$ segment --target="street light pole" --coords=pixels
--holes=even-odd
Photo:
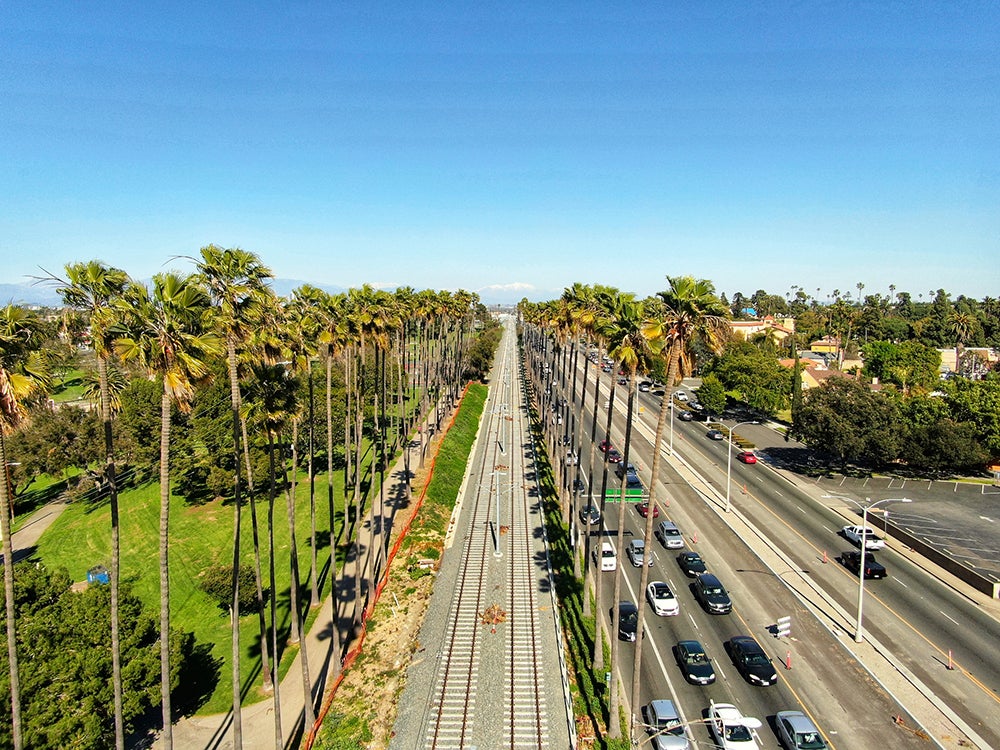
[[[729,432],[729,438],[727,444],[727,473],[726,496],[726,506],[725,510],[728,514],[731,510],[731,470],[732,448],[732,436],[735,429],[740,426],[750,424],[760,424],[756,419],[751,421],[739,422],[728,428]]]
[[[868,511],[872,508],[885,503],[893,502],[912,503],[912,498],[889,498],[874,502],[867,498],[864,505],[848,498],[844,498],[862,508],[862,532],[860,546],[861,550],[859,560],[859,586],[857,616],[857,624],[854,639],[856,643],[861,643],[863,639],[863,609],[864,577],[864,566],[867,543],[867,533],[866,535]]]

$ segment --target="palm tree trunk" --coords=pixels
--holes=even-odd
[[[262,690],[266,693],[270,693],[273,689],[273,671],[271,667],[270,650],[267,634],[267,630],[261,560],[260,547],[259,523],[257,514],[256,495],[250,456],[246,421],[241,417],[240,419],[243,451],[247,473],[247,488],[250,501],[251,521],[251,526],[254,554],[254,568],[258,624],[260,638],[262,682]]]
[[[311,358],[307,364],[309,409],[308,448],[308,463],[307,468],[309,483],[310,524],[310,545],[311,549],[310,570],[310,609],[320,606],[318,579],[315,481],[314,387]]]
[[[327,492],[329,523],[329,575],[331,587],[332,611],[331,634],[331,670],[334,677],[340,673],[341,666],[337,562],[337,542],[333,477],[333,427],[332,404],[332,353],[328,348],[326,360],[326,412],[327,434]],[[349,446],[345,441],[345,461],[349,454]],[[345,416],[345,440],[349,439]]]
[[[618,720],[619,708],[619,682],[614,675],[618,664],[620,638],[612,637],[612,644],[610,669],[612,673],[610,696],[610,712],[609,737],[616,738],[620,736],[620,724]],[[635,388],[634,372],[630,378],[630,384],[627,401],[626,418],[626,430],[623,451],[622,467],[628,467]],[[617,539],[617,547],[619,551],[623,549],[624,535],[625,494],[628,474],[627,470],[622,473],[619,501],[619,515]],[[618,632],[618,604],[621,594],[621,583],[624,572],[622,562],[618,563],[615,574],[614,594],[613,598],[614,612],[612,627],[613,634]],[[637,640],[636,649],[640,648],[641,644]],[[651,547],[646,553],[651,554]]]
[[[270,630],[272,651],[274,656],[276,670],[280,675],[280,653],[276,617],[277,598],[275,566],[274,527],[274,508],[276,496],[276,490],[275,449],[273,435],[269,430],[267,436],[267,443],[269,474],[267,526],[268,531],[269,583],[270,591],[269,602]],[[280,700],[280,679],[274,679],[273,684],[273,706],[275,741],[275,749],[279,750],[283,745],[283,736],[281,723]]]
[[[595,563],[595,599],[596,605],[595,634],[593,660],[595,670],[602,670],[604,666],[603,645],[600,629],[602,605],[603,576],[599,566],[599,558]],[[601,491],[601,516],[606,517],[608,470],[607,456],[605,454],[602,468]],[[605,441],[610,442],[610,434],[614,406],[615,388],[613,377],[608,400],[605,433]],[[596,420],[597,414],[600,378],[596,378],[595,391],[594,420]],[[617,619],[617,606],[613,618]],[[612,623],[612,628],[616,627],[616,621]]]
[[[665,396],[661,401],[653,444],[653,453],[649,493],[649,505],[644,526],[644,541],[646,554],[651,554],[656,501],[655,494],[661,459],[663,434],[666,425],[668,408],[671,401]],[[640,683],[639,677],[642,663],[642,649],[637,646],[642,643],[643,631],[643,620],[645,613],[646,601],[645,596],[639,596],[637,604],[638,610],[638,622],[636,638],[637,647],[634,651],[633,662],[633,675],[631,687],[631,706],[638,706]],[[649,581],[650,565],[643,565],[638,591],[645,592]],[[632,722],[629,722],[629,737],[632,737]]]
[[[11,493],[7,468],[6,451],[2,428],[0,430],[0,507],[0,536],[2,536],[7,644],[10,686],[12,733],[13,746],[15,750],[21,750],[23,746],[21,731],[21,702],[16,637],[16,613],[15,609],[13,552],[11,536]]]
[[[240,411],[241,397],[238,380],[235,341],[232,336],[227,336],[227,357],[231,394],[232,427],[234,450],[234,514],[231,619],[232,700],[233,734],[234,749],[241,750],[242,744],[241,688],[240,611],[239,573],[241,552],[241,508],[242,504],[240,474]]]
[[[292,478],[289,487],[286,491],[286,510],[288,518],[290,539],[290,609],[292,620],[293,642],[297,641],[301,644],[299,652],[304,701],[305,727],[310,728],[315,722],[315,712],[313,704],[307,649],[302,645],[303,637],[302,628],[303,624],[299,599],[299,577],[298,554],[295,526],[296,515],[295,502],[295,493],[297,469],[297,453],[298,421],[296,417],[293,421],[292,456]]]
[[[170,613],[169,590],[169,512],[170,508],[169,463],[169,453],[171,418],[171,400],[165,384],[161,402],[160,486],[159,564],[160,582],[160,638],[161,690],[163,733],[163,745],[166,750],[172,750],[172,722],[169,639]]]
[[[111,522],[111,560],[110,581],[111,637],[114,704],[115,740],[116,750],[124,750],[124,733],[119,611],[120,553],[120,531],[116,468],[114,459],[112,421],[108,380],[107,359],[100,355],[97,362],[106,457],[105,478],[109,495]]]

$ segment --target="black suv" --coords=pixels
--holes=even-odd
[[[867,579],[879,579],[887,577],[887,571],[885,567],[875,559],[873,553],[866,551],[864,563],[864,577]],[[845,551],[841,553],[840,558],[843,565],[856,574],[859,573],[861,558],[861,554],[860,550]]]
[[[732,638],[726,643],[726,649],[734,664],[747,681],[752,685],[767,686],[775,684],[777,680],[777,674],[770,659],[756,640],[748,636],[740,635]]]
[[[716,576],[710,573],[705,573],[697,576],[694,581],[694,594],[705,610],[712,614],[726,614],[732,611],[732,602],[725,588]]]

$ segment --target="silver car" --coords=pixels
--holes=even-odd
[[[672,701],[663,699],[651,701],[647,706],[642,708],[648,731],[653,734],[654,746],[657,750],[687,750],[690,746],[683,724]]]
[[[814,723],[803,712],[791,710],[778,712],[774,718],[778,736],[783,746],[791,750],[827,750],[828,747]]]
[[[646,555],[645,545],[643,540],[636,540],[629,541],[626,551],[627,556],[634,567],[641,567],[645,564],[650,566],[654,563],[651,555]]]

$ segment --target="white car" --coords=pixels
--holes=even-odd
[[[842,532],[845,538],[860,546],[864,540],[865,549],[870,550],[875,550],[884,548],[885,544],[885,540],[877,536],[875,531],[870,527],[858,525],[843,526]]]
[[[600,550],[594,550],[594,556],[599,560],[601,571],[614,571],[617,567],[617,557],[614,548],[610,542],[602,542]]]
[[[674,397],[681,402],[688,402],[689,398],[686,392],[681,390],[679,390],[674,393]]]
[[[708,722],[710,731],[714,738],[717,746],[726,750],[760,750],[760,745],[757,740],[755,730],[763,726],[759,719],[751,717],[744,717],[735,705],[726,703],[717,703],[713,701],[708,710]]]
[[[657,616],[671,616],[679,614],[679,604],[675,596],[666,582],[661,581],[653,581],[647,586],[646,593],[646,597]]]

